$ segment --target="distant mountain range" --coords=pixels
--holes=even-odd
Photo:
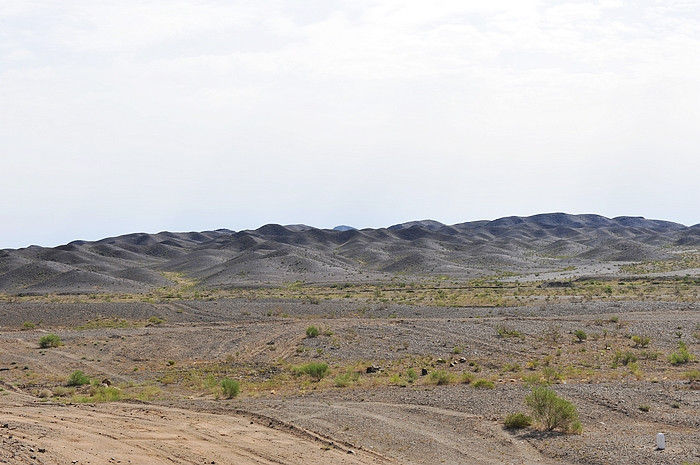
[[[688,227],[677,223],[633,217],[608,218],[597,215],[576,215],[554,213],[447,225],[431,220],[413,221],[378,229],[358,229],[348,226],[339,226],[331,230],[299,225],[268,224],[255,230],[234,231],[226,229],[211,231],[181,233],[163,232],[155,234],[135,233],[93,241],[78,241],[52,248],[33,246],[27,248],[0,250],[0,293],[62,293],[139,292],[171,284],[165,273],[179,273],[198,282],[201,286],[214,288],[281,283],[302,280],[308,282],[337,282],[379,280],[399,273],[405,276],[445,275],[460,279],[506,272],[530,274],[607,262],[632,262],[675,259],[679,250],[700,246],[700,225]]]

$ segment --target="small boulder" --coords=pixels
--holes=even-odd
[[[424,368],[422,368],[421,371],[421,376],[425,376],[428,375],[428,369]]]

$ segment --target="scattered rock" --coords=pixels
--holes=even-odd
[[[428,369],[424,368],[422,368],[421,371],[421,376],[425,376],[428,375]]]
[[[366,373],[369,374],[376,373],[382,370],[383,369],[379,366],[373,365],[366,367]]]
[[[107,386],[111,386],[112,385],[112,381],[108,378],[106,378],[102,380],[101,384],[103,384]]]

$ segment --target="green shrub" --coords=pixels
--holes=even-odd
[[[464,372],[460,377],[460,383],[465,384],[469,384],[474,381],[475,377],[476,376],[472,373],[468,372]]]
[[[452,383],[453,379],[453,375],[445,370],[438,370],[430,373],[429,378],[429,382],[433,384],[440,385],[447,385]]]
[[[695,369],[697,370],[692,370],[684,373],[684,377],[690,381],[700,381],[700,370]]]
[[[617,365],[621,364],[626,366],[631,363],[637,362],[638,358],[633,352],[629,351],[623,352],[617,350],[613,359],[613,368],[617,367]]]
[[[587,339],[588,335],[587,334],[584,330],[579,329],[573,332],[574,336],[578,339],[578,342],[582,342]]]
[[[650,342],[650,337],[641,335],[633,335],[631,338],[634,343],[635,343],[635,347],[640,347],[644,348],[647,347]]]
[[[484,379],[479,379],[471,383],[474,388],[479,389],[494,389],[495,385],[492,381]]]
[[[23,329],[27,330],[31,330],[36,328],[36,324],[30,321],[27,321],[23,322]]]
[[[99,386],[100,387],[95,386],[90,388],[89,396],[75,395],[71,398],[71,402],[75,403],[110,402],[122,400],[122,393],[118,388],[111,386],[107,387]]]
[[[507,429],[520,429],[529,427],[532,423],[532,419],[530,416],[520,412],[514,413],[507,416],[504,423]]]
[[[643,404],[638,407],[640,411],[645,412],[649,412],[651,407],[647,404]]]
[[[681,341],[678,346],[678,349],[669,356],[669,362],[673,365],[684,364],[689,362],[695,358],[689,353],[686,347],[685,343]]]
[[[96,402],[109,402],[121,400],[122,396],[121,392],[118,388],[111,386],[105,387],[101,386],[94,389],[91,393],[92,396]]]
[[[551,384],[562,379],[562,375],[561,371],[557,368],[552,366],[544,366],[541,371],[542,373],[542,379],[543,377],[546,384]]]
[[[581,427],[578,421],[578,415],[577,410],[574,404],[558,396],[555,391],[547,387],[535,387],[532,391],[525,399],[526,404],[533,410],[533,415],[542,425],[548,432],[558,428],[566,432],[580,432]]]
[[[408,382],[406,380],[402,379],[400,374],[399,373],[395,373],[391,375],[389,379],[389,383],[393,385],[397,385],[403,387],[407,386]]]
[[[406,372],[407,379],[409,383],[413,383],[418,379],[418,375],[416,371],[412,368],[408,368]]]
[[[644,359],[651,360],[657,360],[659,355],[659,352],[653,351],[649,351],[645,350],[640,352],[640,357]]]
[[[80,370],[77,370],[70,374],[66,384],[68,386],[80,386],[85,385],[90,383],[90,379]]]
[[[220,383],[223,395],[225,398],[230,399],[238,396],[240,389],[240,385],[238,381],[233,379],[225,378]]]
[[[312,325],[306,328],[306,336],[309,338],[313,338],[317,337],[320,333],[318,328],[317,327]]]
[[[156,316],[153,316],[148,319],[148,325],[159,325],[163,323],[164,323],[165,320],[161,318]]]
[[[59,336],[55,334],[49,334],[41,337],[39,341],[39,347],[44,348],[58,347],[63,344]]]
[[[567,432],[571,434],[581,434],[583,430],[582,423],[578,420],[574,420],[569,426]]]
[[[499,337],[504,338],[518,338],[522,340],[525,340],[525,335],[521,332],[517,330],[508,328],[502,324],[497,327],[497,333]]]
[[[359,374],[356,372],[348,372],[335,376],[334,382],[336,387],[346,387],[355,382],[359,379]]]
[[[301,366],[296,368],[294,371],[302,374],[306,374],[319,381],[328,374],[329,368],[326,363],[319,363],[313,362]]]

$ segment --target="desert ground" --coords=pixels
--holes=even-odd
[[[433,278],[424,282],[318,286],[297,283],[211,295],[64,295],[4,297],[0,305],[0,462],[21,464],[99,464],[108,463],[247,464],[342,463],[355,464],[532,464],[700,464],[700,378],[696,356],[700,354],[700,320],[697,279],[686,278],[553,281],[512,284],[503,281],[465,283]],[[526,429],[505,429],[505,417],[516,412],[531,413],[524,400],[537,384],[545,384],[576,406],[582,429],[578,434],[544,430],[536,421]],[[308,375],[301,368],[310,363],[326,363],[329,371],[318,379]],[[225,378],[239,381],[240,393],[227,397],[220,384]],[[79,369],[91,381],[87,384],[68,387],[70,375]],[[54,333],[60,338],[60,346],[40,348],[40,338]],[[677,364],[670,360],[683,345],[690,358]],[[656,450],[656,433],[665,433],[666,450]]]

